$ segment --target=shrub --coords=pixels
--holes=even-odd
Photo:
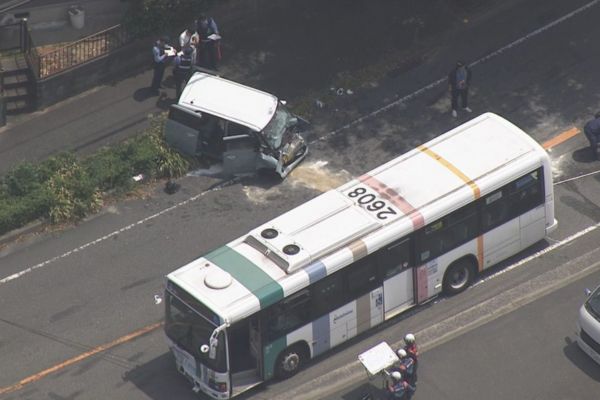
[[[38,171],[39,173],[38,167],[30,163],[23,163],[10,170],[2,179],[2,188],[6,195],[11,196],[25,196],[39,189],[43,181],[39,176]]]
[[[132,167],[126,159],[121,156],[120,152],[113,148],[104,148],[84,160],[82,163],[91,181],[99,190],[104,191],[115,190],[118,192],[125,192],[131,189],[133,185],[132,177],[133,173]]]
[[[47,217],[53,224],[76,220],[96,211],[103,205],[102,192],[113,191],[120,193],[129,191],[135,184],[132,177],[137,174],[143,174],[148,178],[175,178],[185,174],[190,164],[188,160],[168,147],[163,138],[165,115],[151,119],[150,126],[145,133],[110,148],[104,148],[80,162],[73,153],[63,153],[48,159],[37,165],[25,163],[10,170],[4,177],[0,178],[0,235],[13,229],[18,228],[40,217]]]
[[[25,197],[18,197],[4,198],[0,200],[0,235],[1,235],[11,230],[19,228],[47,214],[48,204],[48,200],[43,190],[38,190]]]
[[[142,37],[153,34],[168,32],[176,29],[180,32],[201,13],[206,10],[211,2],[210,0],[132,0],[124,18],[124,24],[129,32],[137,37]]]
[[[59,163],[59,168],[51,175],[46,184],[46,188],[49,202],[48,217],[52,223],[58,223],[75,220],[86,216],[88,213],[97,211],[102,205],[102,198],[99,190],[90,178],[86,171],[75,159],[70,162]]]

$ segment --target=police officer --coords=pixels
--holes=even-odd
[[[182,85],[185,85],[190,76],[193,62],[193,50],[190,46],[186,46],[181,53],[176,56],[174,62],[174,68],[173,72],[175,84],[176,92],[176,98],[179,99],[181,92]]]
[[[584,133],[590,144],[590,146],[593,155],[596,159],[600,160],[600,155],[598,151],[598,143],[600,136],[600,112],[595,114],[594,118],[586,123],[584,127]]]
[[[165,46],[166,42],[164,38],[160,37],[155,43],[152,50],[153,52],[153,77],[151,87],[152,93],[158,94],[159,89],[163,78],[166,65],[168,61],[168,56],[165,52]]]
[[[388,386],[389,399],[398,400],[409,400],[412,396],[416,390],[416,388],[403,379],[402,375],[399,371],[395,371],[391,373],[392,382],[389,383]]]
[[[403,376],[410,385],[415,386],[417,379],[415,371],[415,363],[412,357],[408,356],[407,352],[402,348],[397,351],[398,356],[400,360],[398,367]]]

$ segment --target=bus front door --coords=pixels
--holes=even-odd
[[[258,317],[252,317],[234,324],[228,331],[228,337],[229,367],[231,374],[232,397],[262,382],[262,377],[259,375],[263,368],[259,368],[260,352],[260,337],[258,327]]]

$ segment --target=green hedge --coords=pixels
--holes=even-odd
[[[0,179],[0,235],[23,226],[32,221],[42,218],[54,223],[75,221],[100,209],[108,192],[118,194],[129,192],[137,183],[132,179],[134,175],[143,174],[146,179],[175,178],[185,174],[190,166],[189,161],[169,148],[164,141],[162,134],[164,123],[164,116],[152,120],[150,128],[142,134],[113,147],[104,148],[92,155],[81,160],[71,153],[63,153],[48,159],[39,164],[24,163],[15,167]]]
[[[138,37],[144,37],[150,35],[161,35],[175,30],[177,34],[181,33],[186,27],[208,9],[214,0],[132,0],[124,18],[124,24],[129,32]]]

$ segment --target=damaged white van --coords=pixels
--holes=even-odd
[[[165,126],[165,138],[168,144],[182,153],[193,156],[203,156],[222,161],[224,174],[235,175],[251,173],[261,169],[273,170],[284,179],[305,157],[308,150],[306,141],[299,133],[308,129],[308,122],[296,116],[285,108],[285,103],[277,99],[274,95],[228,80],[203,71],[193,73],[178,102],[170,107],[168,119]]]

